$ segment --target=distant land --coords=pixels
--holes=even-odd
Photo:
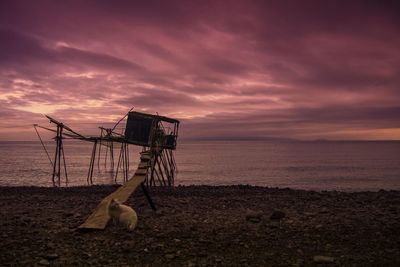
[[[290,138],[268,137],[213,137],[191,138],[186,138],[182,137],[180,141],[258,141],[281,142],[400,142],[400,138],[399,140],[368,140],[348,139],[316,139],[306,140]]]
[[[400,142],[400,140],[374,140],[340,139],[320,139],[306,140],[287,138],[263,137],[257,137],[259,138],[251,137],[228,137],[224,138],[220,137],[204,137],[202,138],[179,138],[184,142],[196,142],[194,141],[203,142],[211,142],[230,141],[234,142],[245,141],[249,142],[253,141],[258,142],[256,141],[275,142],[311,142],[309,143],[316,142],[375,142]],[[11,144],[14,143],[16,144],[27,143],[27,144],[41,142],[38,140],[0,140],[0,144],[3,143]],[[67,139],[63,141],[70,143],[75,142],[82,142],[79,140],[73,140]],[[53,143],[55,140],[42,140],[46,143]]]

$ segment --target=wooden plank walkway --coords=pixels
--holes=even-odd
[[[94,229],[103,230],[106,226],[110,218],[108,214],[108,206],[110,202],[113,198],[116,199],[122,203],[124,203],[142,182],[144,182],[148,170],[147,165],[147,159],[142,159],[133,177],[123,185],[119,187],[116,191],[112,193],[103,199],[92,214],[88,218],[83,224],[78,227],[80,229]]]

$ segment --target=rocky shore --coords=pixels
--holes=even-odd
[[[1,208],[0,213],[0,266],[7,266],[400,266],[400,191],[390,191],[346,193],[340,192],[320,192],[245,186],[194,186],[150,189],[150,193],[158,209],[157,213],[152,211],[140,189],[126,202],[137,211],[139,218],[138,226],[132,233],[110,224],[104,231],[80,233],[77,228],[94,209],[102,198],[115,190],[117,186],[93,186],[66,188],[13,187],[0,187]]]

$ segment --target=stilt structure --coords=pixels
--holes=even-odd
[[[61,158],[63,163],[66,180],[66,185],[68,185],[67,169],[64,155],[63,142],[64,135],[69,138],[92,142],[93,146],[91,156],[87,177],[87,185],[93,185],[93,175],[96,163],[96,155],[98,156],[97,161],[97,168],[100,169],[101,148],[105,145],[106,151],[104,161],[105,168],[107,168],[107,156],[109,156],[111,170],[114,171],[114,143],[120,143],[120,148],[118,160],[115,171],[114,182],[118,184],[118,174],[122,172],[122,186],[118,188],[115,192],[103,199],[90,217],[78,228],[85,229],[104,229],[109,219],[108,214],[108,205],[111,199],[115,198],[124,203],[139,185],[140,185],[152,209],[156,209],[147,190],[147,187],[158,186],[173,186],[175,180],[177,169],[173,153],[176,148],[179,126],[178,120],[162,116],[136,112],[131,109],[113,128],[109,129],[101,127],[100,136],[84,136],[74,131],[64,124],[46,115],[50,122],[56,125],[56,129],[52,129],[34,124],[36,132],[38,127],[55,133],[56,149],[53,163],[38,132],[39,138],[48,156],[53,168],[52,180],[54,186],[61,186]],[[137,169],[132,177],[129,176],[129,167],[130,163],[129,152],[129,145],[142,146],[142,152],[140,152],[140,162]],[[116,133],[114,128],[127,117],[127,121],[124,134]]]

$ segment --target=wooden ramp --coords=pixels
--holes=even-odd
[[[133,177],[123,185],[121,186],[114,192],[103,199],[92,214],[88,218],[83,224],[78,227],[80,229],[94,229],[103,230],[106,226],[110,218],[108,215],[108,206],[110,202],[113,198],[116,199],[122,203],[126,201],[129,197],[141,183],[143,183],[146,177],[148,169],[148,159],[145,157],[141,157],[141,161]]]

